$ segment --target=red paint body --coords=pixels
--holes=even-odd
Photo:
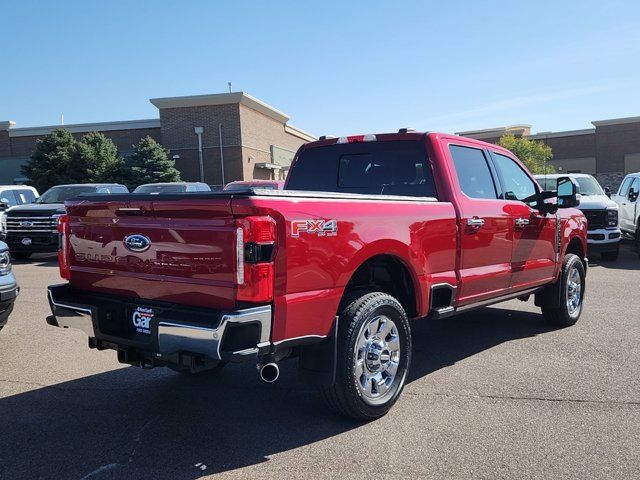
[[[70,219],[70,283],[77,289],[122,296],[219,309],[233,309],[247,304],[238,300],[236,257],[236,229],[244,217],[267,216],[273,218],[276,227],[273,257],[272,297],[269,301],[274,307],[272,342],[308,335],[329,335],[344,289],[358,267],[376,255],[392,255],[408,269],[413,285],[418,318],[429,313],[429,287],[446,282],[457,288],[454,306],[471,304],[555,281],[560,266],[556,259],[556,215],[543,215],[519,201],[470,199],[462,193],[447,146],[452,143],[490,150],[515,158],[511,153],[499,147],[479,141],[443,134],[402,133],[378,135],[376,141],[402,140],[423,142],[436,184],[438,201],[419,199],[330,196],[277,191],[256,195],[180,196],[136,201],[133,196],[105,201],[77,201],[66,204]],[[579,209],[561,209],[561,258],[569,243],[576,238],[586,252],[586,221]],[[131,233],[146,235],[152,242],[149,251],[135,254],[125,249],[123,239]],[[290,177],[295,174],[296,162],[302,150],[336,144],[335,138],[303,145],[292,165]],[[469,231],[466,226],[467,218],[482,217],[487,223],[479,230]],[[524,217],[531,221],[528,226],[517,228],[513,220]],[[136,215],[123,214],[121,208],[138,208]],[[324,222],[303,224],[298,222],[309,219]]]

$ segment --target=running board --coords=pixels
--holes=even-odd
[[[458,307],[449,306],[445,307],[432,309],[428,316],[434,319],[443,319],[454,315],[460,313],[506,301],[533,294],[543,289],[545,286],[539,286],[533,288],[512,292],[506,295],[476,302]]]

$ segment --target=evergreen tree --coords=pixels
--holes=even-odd
[[[134,146],[134,152],[123,160],[120,177],[120,181],[130,189],[145,183],[166,182],[173,182],[180,181],[180,172],[176,169],[174,160],[169,157],[169,151],[165,149],[151,137],[147,136]]]
[[[81,141],[77,143],[77,148],[76,153],[72,159],[70,176],[74,178],[74,183],[90,183],[115,182],[119,180],[119,175],[122,161],[118,156],[118,152],[117,148],[111,139],[107,138],[104,134],[97,132],[90,132],[83,137]]]
[[[77,152],[77,143],[69,131],[60,128],[55,130],[41,139],[37,143],[36,148],[27,164],[22,167],[22,173],[30,180],[29,184],[34,186],[41,193],[53,186],[59,184],[70,183],[72,180],[70,176],[71,164]]]

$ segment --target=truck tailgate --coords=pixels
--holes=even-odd
[[[183,197],[174,199],[134,200],[77,201],[66,203],[71,224],[70,245],[71,283],[75,288],[121,296],[220,309],[235,307],[234,285],[234,221],[231,209],[231,198],[223,196],[205,199]]]

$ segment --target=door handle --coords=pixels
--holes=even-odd
[[[477,217],[475,217],[467,219],[467,226],[471,228],[477,229],[481,228],[485,223],[485,220],[481,218]]]
[[[515,221],[515,225],[518,227],[523,227],[527,225],[529,225],[530,221],[529,219],[520,217],[522,218],[517,218]]]

